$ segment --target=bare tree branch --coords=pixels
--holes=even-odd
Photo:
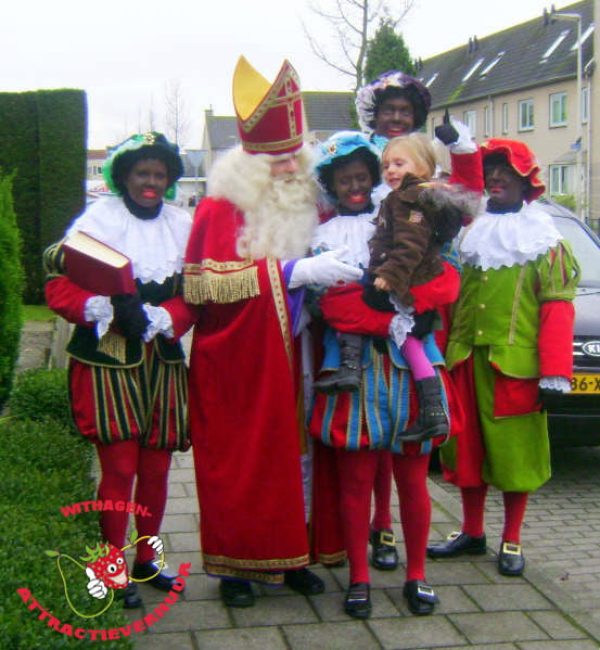
[[[328,51],[326,51],[322,41],[318,41],[302,21],[302,27],[313,53],[327,65],[341,73],[354,78],[354,92],[363,85],[364,67],[368,43],[381,19],[387,19],[395,29],[407,15],[414,5],[414,0],[396,0],[394,4],[394,14],[389,11],[388,0],[320,0],[319,5],[310,0],[307,5],[310,11],[321,21],[328,25],[332,38],[327,39]]]

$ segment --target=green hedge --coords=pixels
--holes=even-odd
[[[14,173],[14,207],[22,239],[22,260],[25,271],[24,301],[31,304],[43,302],[43,276],[41,255],[46,246],[61,237],[68,223],[83,209],[85,202],[86,110],[85,94],[79,90],[53,90],[19,93],[0,93],[0,167],[9,173]]]
[[[10,398],[9,405],[10,415],[19,419],[29,419],[38,422],[43,421],[49,418],[58,422],[67,430],[76,431],[71,415],[68,391],[67,371],[63,369],[32,369],[21,373],[17,377]]]
[[[8,398],[11,388],[15,366],[18,358],[20,336],[22,325],[22,311],[21,296],[23,285],[23,272],[20,261],[20,240],[13,208],[12,195],[12,177],[3,176],[0,171],[0,411]]]
[[[17,417],[11,410],[11,416],[0,420],[0,610],[0,647],[15,650],[44,650],[97,647],[114,650],[133,647],[131,638],[93,644],[88,640],[78,640],[54,631],[43,621],[38,620],[39,612],[30,611],[16,590],[28,589],[39,604],[62,622],[85,629],[107,629],[127,626],[129,620],[117,603],[97,618],[80,619],[70,608],[66,600],[64,585],[55,559],[45,554],[47,550],[60,552],[78,559],[85,554],[86,545],[94,545],[99,539],[98,517],[93,513],[65,518],[59,509],[66,505],[95,498],[95,485],[91,477],[93,446],[78,436],[73,436],[63,423],[49,416],[57,413],[65,404],[64,376],[59,378],[56,371],[39,370],[27,374],[23,381],[16,384],[17,400],[24,412],[26,403],[31,406],[33,416],[38,418],[45,407],[48,411],[46,417],[38,421]],[[83,570],[67,559],[60,558],[72,604],[81,612],[98,612],[105,605],[86,594],[87,578]],[[47,403],[54,397],[58,403],[51,409]],[[37,395],[44,398],[35,406],[33,398]]]

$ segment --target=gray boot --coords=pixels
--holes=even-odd
[[[340,348],[341,363],[339,369],[314,382],[314,389],[319,392],[331,393],[350,392],[355,392],[360,388],[361,376],[362,336],[353,334],[340,333],[338,337]]]
[[[415,382],[418,396],[419,408],[418,417],[412,426],[399,436],[402,441],[423,441],[438,436],[449,434],[449,421],[443,404],[441,379],[436,375]]]

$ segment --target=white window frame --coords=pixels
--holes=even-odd
[[[534,102],[532,98],[518,101],[518,132],[527,131],[532,131],[534,128]],[[527,114],[523,114],[525,110]]]
[[[583,124],[587,123],[589,118],[589,107],[590,105],[589,100],[590,96],[589,91],[589,86],[584,86],[581,90],[581,118]]]
[[[549,124],[550,128],[567,126],[567,93],[563,91],[560,92],[549,94]],[[555,110],[556,106],[560,116],[557,120],[555,116]]]
[[[463,122],[469,129],[472,137],[475,138],[477,133],[477,114],[476,110],[465,110],[463,113]]]
[[[491,108],[489,105],[485,105],[484,108],[483,123],[484,137],[490,137],[492,128],[491,125]]]
[[[575,169],[574,165],[561,164],[549,165],[548,175],[549,183],[549,192],[550,196],[559,195],[564,195],[573,194],[574,190]]]
[[[509,110],[508,103],[504,102],[502,105],[502,134],[504,135],[508,134],[509,128]]]

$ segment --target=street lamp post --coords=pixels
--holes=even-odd
[[[576,156],[575,185],[576,213],[579,218],[583,220],[582,208],[583,204],[582,199],[582,194],[587,194],[585,184],[585,180],[582,184],[582,153],[583,143],[582,138],[583,134],[582,127],[582,40],[581,14],[573,13],[556,11],[552,4],[550,15],[551,19],[574,21],[577,23],[577,72],[576,76],[577,98],[577,117],[575,146]],[[585,203],[587,207],[587,200]]]

